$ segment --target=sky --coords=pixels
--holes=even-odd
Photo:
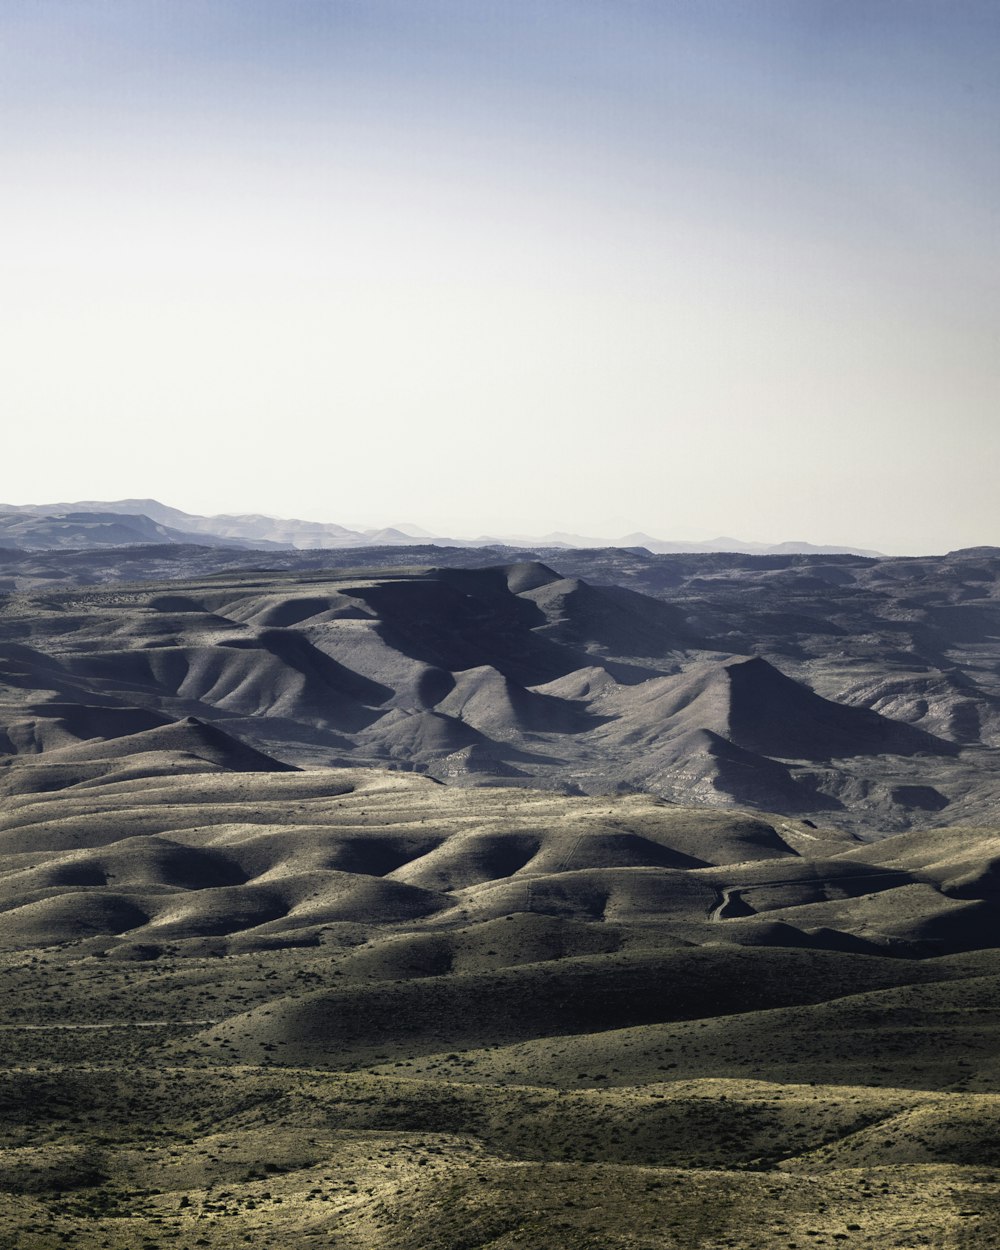
[[[1000,542],[1000,5],[990,0],[14,0],[1,2],[0,25],[0,499],[9,504],[151,496],[194,513],[257,512],[370,526],[407,521],[447,535],[574,533],[853,544],[901,555]]]

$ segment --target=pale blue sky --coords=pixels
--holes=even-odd
[[[194,511],[254,510],[368,524],[410,520],[447,533],[644,530],[665,538],[809,539],[913,552],[1000,541],[997,503],[1000,143],[1000,5],[952,0],[726,2],[346,0],[6,0],[0,8],[0,160],[5,224],[0,239],[1,395],[6,451],[0,499],[10,502],[153,495]]]

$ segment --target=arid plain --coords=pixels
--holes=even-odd
[[[996,795],[1000,554],[985,550],[924,562],[835,556],[763,558],[578,552],[493,562],[481,552],[439,553],[436,569],[416,565],[418,553],[368,553],[368,568],[321,569],[318,556],[178,549],[130,549],[95,575],[94,553],[7,553],[0,618],[0,921],[3,1148],[0,1152],[0,1245],[116,1247],[585,1248],[989,1247],[1000,1243],[1000,1027]]]

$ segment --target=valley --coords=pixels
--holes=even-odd
[[[540,785],[572,793],[647,792],[669,800],[746,805],[823,819],[843,828],[885,831],[986,820],[995,804],[1000,718],[1000,608],[994,596],[1000,560],[982,553],[921,561],[873,562],[860,557],[593,556],[586,571],[600,581],[579,577],[586,553],[569,562],[571,576],[536,559],[473,569],[459,564],[340,571],[228,569],[156,583],[16,590],[0,607],[0,661],[15,692],[5,716],[35,745],[77,740],[59,715],[62,703],[88,707],[95,724],[134,704],[169,721],[192,715],[218,725],[265,753],[295,766],[374,766],[414,770],[454,784]],[[934,594],[918,590],[932,577]]]
[[[918,569],[898,591],[864,557],[795,557],[775,570],[718,556],[579,555],[570,570],[530,558],[483,567],[370,564],[361,569],[211,567],[167,580],[73,584],[78,553],[44,553],[64,574],[43,589],[28,577],[0,606],[0,963],[5,991],[0,1009],[0,1245],[12,1247],[347,1247],[351,1250],[782,1248],[830,1246],[979,1248],[999,1244],[997,925],[993,601],[984,555],[950,557],[953,609],[905,605]],[[802,561],[857,561],[827,600],[824,634],[814,586],[808,612],[788,610]]]

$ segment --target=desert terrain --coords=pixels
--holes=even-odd
[[[0,932],[3,1135],[0,1159],[0,1247],[346,1247],[350,1250],[777,1249],[830,1246],[979,1248],[1000,1244],[998,925],[998,551],[905,561],[852,555],[651,554],[647,551],[496,552],[392,547],[357,553],[250,551],[166,541],[153,546],[8,551],[0,561]]]

